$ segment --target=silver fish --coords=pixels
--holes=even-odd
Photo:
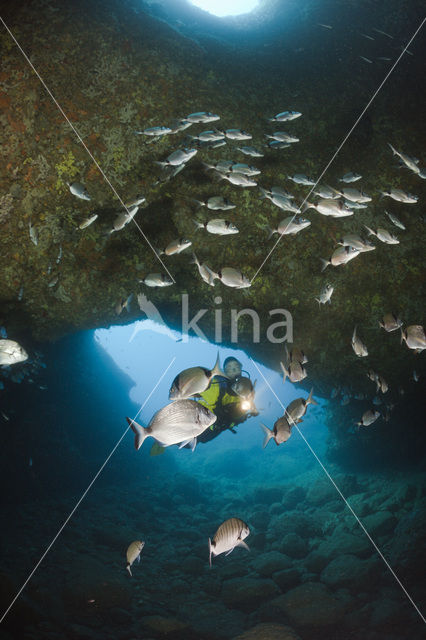
[[[227,377],[221,369],[220,365],[219,354],[217,354],[217,358],[213,368],[209,369],[199,366],[187,368],[178,374],[173,381],[169,393],[169,400],[185,399],[201,393],[206,390],[215,376]]]
[[[149,136],[158,137],[172,133],[172,129],[168,127],[164,126],[155,126],[157,127],[153,127],[147,128],[141,131],[135,131],[134,133],[138,135],[144,135]]]
[[[393,155],[397,155],[405,166],[412,171],[417,174],[419,174],[420,170],[418,166],[419,160],[418,160],[398,151],[389,143],[388,144],[392,151]]]
[[[126,553],[126,562],[127,560],[126,568],[130,575],[132,576],[131,568],[132,564],[136,561],[140,562],[140,555],[146,542],[138,541],[134,541],[128,546]]]
[[[289,217],[281,221],[276,229],[269,228],[269,239],[273,234],[277,233],[280,235],[294,235],[298,233],[305,228],[311,225],[310,221],[301,217],[296,217],[292,216],[294,217]]]
[[[379,326],[383,328],[388,332],[394,331],[401,327],[403,324],[402,320],[396,315],[392,313],[388,313],[383,316],[382,321],[379,321]]]
[[[307,373],[302,363],[295,361],[291,361],[287,368],[285,366],[281,361],[280,365],[283,372],[283,384],[288,376],[289,380],[293,383],[299,382],[307,377]]]
[[[193,125],[191,124],[194,124],[186,119],[176,119],[178,120],[174,120],[171,126],[171,134],[175,134],[184,130]]]
[[[297,347],[293,347],[289,351],[286,344],[284,345],[286,360],[286,362],[298,362],[302,364],[308,363],[307,357],[303,350]]]
[[[386,192],[382,191],[380,192],[383,196],[387,196],[391,198],[396,201],[401,202],[406,204],[411,203],[417,203],[418,199],[418,196],[405,192],[401,189],[391,187],[390,191]]]
[[[256,149],[255,147],[249,146],[245,146],[241,147],[237,147],[237,150],[241,151],[243,154],[248,155],[252,157],[264,157],[264,154]]]
[[[197,113],[192,113],[187,116],[185,120],[192,123],[206,123],[218,120],[220,119],[220,116],[210,112],[195,112]]]
[[[287,133],[288,132],[277,131],[270,135],[265,133],[265,137],[269,139],[276,140],[281,142],[294,143],[299,142],[299,138]]]
[[[317,210],[320,214],[327,216],[336,217],[343,217],[352,216],[354,212],[347,204],[340,200],[326,198],[328,199],[321,199],[315,204],[306,202],[302,209],[304,211],[309,208],[313,208]]]
[[[270,190],[266,190],[264,191],[270,195],[279,195],[289,200],[290,200],[294,199],[294,195],[285,189],[279,186],[272,186]],[[260,187],[261,191],[263,190]]]
[[[365,252],[373,250],[377,247],[367,240],[363,240],[358,234],[352,233],[347,233],[336,243],[342,246],[349,246],[354,248],[361,252]]]
[[[351,172],[347,173],[343,176],[343,177],[339,179],[339,181],[347,183],[352,183],[357,181],[363,177],[359,174]]]
[[[91,200],[91,198],[88,193],[86,187],[81,183],[76,182],[71,184],[67,183],[68,186],[71,193],[80,199],[87,200]]]
[[[242,174],[238,173],[231,173],[233,172],[225,173],[219,172],[219,180],[226,179],[231,183],[238,186],[245,187],[253,187],[257,186],[257,183],[246,176]]]
[[[263,442],[262,447],[265,448],[268,443],[271,439],[274,439],[276,444],[278,445],[287,441],[291,436],[292,425],[289,424],[287,419],[284,415],[275,421],[272,431],[262,423],[260,424],[265,436]]]
[[[339,194],[335,192],[335,190],[330,187],[326,186],[322,186],[320,185],[313,193],[318,196],[322,199],[328,200],[339,199]]]
[[[228,555],[233,551],[235,547],[240,546],[249,551],[249,546],[243,541],[250,534],[250,530],[247,524],[243,521],[237,518],[230,518],[221,524],[215,534],[212,541],[209,537],[209,563],[211,567],[211,558],[224,553]]]
[[[221,160],[214,164],[211,164],[203,162],[203,165],[206,170],[214,170],[220,173],[227,173],[232,171],[232,168],[235,163],[234,161],[230,160]]]
[[[370,409],[364,413],[361,419],[361,421],[356,423],[359,426],[369,426],[373,423],[380,417],[380,413],[377,411]]]
[[[282,210],[287,211],[294,213],[300,213],[300,208],[295,205],[292,201],[292,199],[280,193],[266,190],[261,187],[259,187],[262,194],[260,197],[261,199],[266,198],[270,200],[271,202]]]
[[[219,279],[218,274],[210,269],[206,263],[200,263],[194,252],[192,262],[196,264],[198,270],[201,277],[205,282],[211,286],[214,286],[215,282],[215,279]]]
[[[233,204],[227,199],[222,196],[214,196],[205,201],[195,200],[200,206],[205,206],[209,209],[214,210],[228,210],[233,209],[237,206]]]
[[[344,202],[350,209],[355,209],[355,210],[359,209],[363,209],[368,208],[368,205],[363,203],[356,203],[356,202],[345,199]]]
[[[363,357],[368,356],[368,352],[367,348],[361,340],[356,334],[356,331],[357,327],[355,326],[352,337],[351,342],[352,347],[355,353],[358,357]]]
[[[203,223],[193,219],[193,221],[197,229],[206,229],[210,233],[220,235],[227,235],[239,233],[238,228],[231,222],[224,219],[212,219],[207,222]]]
[[[125,418],[135,434],[135,448],[139,449],[147,437],[153,437],[161,446],[166,447],[177,443],[182,447],[190,444],[193,451],[196,445],[197,437],[216,421],[216,415],[196,401],[188,399],[180,399],[174,401],[157,411],[151,419],[146,429],[130,418]]]
[[[178,239],[173,241],[168,244],[164,250],[157,251],[157,255],[176,255],[180,253],[188,248],[192,245],[192,242],[186,239],[182,238],[183,239]]]
[[[171,166],[175,166],[175,167],[186,164],[197,152],[197,149],[183,148],[184,149],[179,149],[173,152],[167,157],[165,161],[156,161],[156,163],[164,167]]]
[[[294,120],[302,115],[302,113],[295,111],[285,111],[280,113],[269,119],[269,121],[273,121],[282,122]]]
[[[113,223],[113,228],[108,232],[111,234],[117,231],[121,230],[133,219],[139,209],[138,205],[131,208],[132,209],[122,211],[118,214]]]
[[[23,362],[28,359],[28,355],[24,348],[15,341],[8,339],[0,339],[0,365],[11,365]]]
[[[389,38],[392,39],[393,39],[393,36],[381,30],[376,28],[373,28],[371,29],[382,35],[384,35]]]
[[[150,287],[162,287],[170,286],[174,283],[169,276],[165,274],[161,273],[151,273],[147,275],[142,279],[138,281]]]
[[[217,275],[223,284],[232,288],[247,288],[251,286],[251,281],[237,269],[228,267],[226,267],[220,270]]]
[[[320,304],[324,304],[328,301],[331,305],[331,297],[333,293],[334,289],[334,287],[330,284],[326,284],[325,286],[319,295],[319,297],[314,299]]]
[[[322,263],[322,272],[326,269],[328,265],[336,266],[343,265],[347,263],[351,260],[359,255],[360,251],[351,246],[343,246],[345,247],[340,247],[335,250],[329,260],[320,259]]]
[[[31,221],[29,221],[29,232],[30,238],[34,245],[37,246],[38,244],[38,235],[37,230],[34,226],[33,228]]]
[[[228,129],[224,131],[223,132],[227,139],[239,140],[248,140],[252,138],[252,135],[243,130],[237,129]]]
[[[272,149],[277,150],[285,149],[290,147],[292,145],[289,143],[276,140],[269,140],[269,141],[266,146]]]
[[[346,187],[341,190],[342,191],[335,189],[336,193],[343,197],[347,200],[351,202],[358,203],[362,203],[371,202],[372,198],[358,189],[350,188],[351,187]]]
[[[400,220],[393,214],[385,210],[385,213],[394,225],[403,230],[406,230],[406,228]]]
[[[372,229],[365,225],[364,226],[370,235],[374,235],[382,242],[388,244],[399,244],[398,238],[385,229],[380,227],[377,228],[377,231],[372,230]]]
[[[130,312],[130,304],[133,298],[133,294],[130,294],[126,299],[122,298],[117,304],[115,307],[115,311],[118,316],[122,313],[123,309],[126,309],[127,312]]]
[[[145,203],[146,203],[146,199],[144,195],[141,195],[137,196],[132,200],[127,202],[124,206],[128,209],[130,209],[135,206],[139,206]]]
[[[290,403],[286,409],[285,415],[290,417],[290,424],[301,422],[301,418],[305,415],[309,404],[317,405],[318,403],[312,398],[313,390],[312,388],[307,399],[302,398],[298,398],[294,400]]]
[[[311,178],[310,178],[303,174],[295,174],[292,176],[287,176],[289,180],[290,178],[294,183],[308,186],[312,186],[315,185],[315,181]]]
[[[386,393],[387,392],[389,388],[387,383],[383,377],[378,374],[377,373],[375,383],[376,381],[376,392],[381,391],[382,393]]]
[[[62,258],[63,252],[62,247],[60,244],[58,255],[56,260],[56,264],[59,264]]]
[[[374,63],[373,62],[372,60],[361,55],[359,57],[364,61],[370,64]]]
[[[420,353],[422,350],[426,349],[426,339],[424,327],[420,325],[412,325],[403,330],[401,328],[401,345],[404,340],[408,348],[415,350],[416,353]]]
[[[240,173],[244,175],[249,176],[259,175],[261,172],[260,170],[252,166],[250,166],[244,163],[235,163],[230,167],[230,171],[234,173]]]
[[[222,140],[224,139],[225,135],[222,131],[216,130],[210,130],[208,131],[204,131],[199,134],[195,136],[187,136],[192,140],[197,140],[201,142],[212,142]]]
[[[98,217],[98,214],[93,214],[93,215],[85,219],[77,228],[81,230],[84,229],[91,225]]]

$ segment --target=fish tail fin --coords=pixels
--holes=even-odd
[[[212,377],[219,375],[225,377],[227,377],[222,370],[220,366],[220,361],[219,352],[218,350],[216,361],[212,370],[211,371]]]
[[[132,578],[131,566],[130,568],[130,563],[127,563],[126,568]]]
[[[364,226],[366,229],[368,233],[368,235],[376,235],[374,231],[370,228],[368,226],[364,225]]]
[[[165,251],[162,249],[156,248],[158,249],[154,249],[155,252],[158,257],[160,257],[160,256],[165,254]]]
[[[313,388],[311,388],[309,395],[306,401],[307,405],[308,404],[318,405],[318,402],[313,399]]]
[[[354,341],[356,337],[357,324],[354,328],[352,339],[352,341]]]
[[[209,546],[209,565],[211,568],[212,564],[211,560],[212,556],[212,545],[210,537],[208,540]]]
[[[200,264],[198,259],[195,253],[193,252],[191,260],[190,259],[190,264],[196,264],[198,266]]]
[[[300,208],[300,212],[303,214],[304,212],[310,208],[315,208],[315,205],[311,203],[306,201],[307,202],[303,202]]]
[[[133,432],[135,433],[135,447],[138,451],[146,437],[149,435],[146,429],[145,429],[135,421],[127,417],[126,419]]]
[[[391,149],[393,153],[393,155],[398,155],[398,154],[395,148],[389,143],[388,144],[388,145]]]
[[[192,219],[194,226],[195,224],[196,229],[200,229],[204,228],[204,224],[199,221],[195,219]]]
[[[238,546],[242,547],[248,551],[250,551],[250,549],[246,542],[242,540],[239,540],[236,546]]]
[[[154,163],[162,167],[164,167],[168,166],[169,163],[166,161],[154,161]]]
[[[199,206],[201,207],[205,206],[205,203],[197,199],[193,198],[191,198],[190,201],[195,203]]]
[[[400,344],[402,345],[403,342],[405,338],[403,329],[402,328],[401,326],[401,333]]]
[[[321,264],[322,262],[322,266],[321,270],[322,272],[327,268],[329,264],[331,264],[329,260],[327,260],[320,258]]]
[[[313,298],[318,302],[320,308],[321,305],[321,301],[317,298]]]
[[[259,199],[265,199],[267,196],[267,192],[264,188],[259,186],[260,192],[261,190],[261,196],[260,194]]]
[[[282,362],[280,362],[280,365],[283,372],[283,383],[285,383],[286,377],[289,376],[289,373]]]
[[[269,240],[277,231],[268,226],[267,228],[268,232],[269,232],[268,237],[267,239]]]
[[[264,433],[264,439],[262,444],[262,448],[266,447],[269,441],[273,436],[273,432],[267,427],[262,423],[260,423],[261,428]]]

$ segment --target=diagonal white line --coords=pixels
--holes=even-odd
[[[0,618],[0,624],[1,624],[28,583],[42,562],[53,546],[64,529],[80,505],[95,482],[113,455],[130,428],[130,426],[128,426],[111,451],[75,505],[44,552],[23,584],[9,605]],[[174,356],[173,358],[161,376],[149,394],[133,419],[135,420],[157,388],[163,378],[176,359]]]
[[[321,173],[314,186],[313,185],[300,206],[300,210],[302,211],[304,205],[323,177],[356,127],[359,122],[374,100],[398,64],[412,42],[423,26],[426,20],[425,17],[403,49],[401,53],[384,78],[351,128]],[[287,229],[293,221],[298,213],[295,213],[287,225],[284,231],[278,238],[271,250],[270,250],[251,280],[251,285],[253,282],[281,240]]]
[[[369,533],[349,503],[336,483],[327,470],[322,462],[305,437],[286,409],[268,381],[254,360],[250,358],[263,378],[269,388],[281,406],[287,419],[291,422],[308,447],[311,452],[338,493],[347,506],[358,523],[393,576],[421,618],[426,625],[426,619],[390,565]]]
[[[31,61],[1,16],[0,15],[0,20],[27,62],[30,66],[53,101],[64,118],[67,122],[101,174],[105,181],[109,186],[120,203],[129,215],[129,211],[122,199],[87,146],[76,128],[69,119],[60,105]],[[175,283],[175,280],[151,243],[148,238],[134,218],[132,220],[138,229],[140,233],[155,255],[173,282]]]

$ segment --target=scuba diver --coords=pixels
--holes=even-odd
[[[229,357],[224,360],[223,369],[226,377],[219,375],[214,376],[206,390],[200,393],[198,401],[218,416],[216,422],[197,437],[198,442],[206,442],[212,440],[225,430],[236,432],[234,427],[246,421],[249,417],[259,415],[254,402],[255,385],[251,381],[248,375],[244,376],[241,363],[234,357]]]
[[[234,427],[246,421],[249,417],[259,415],[254,402],[255,387],[256,381],[253,385],[248,374],[243,376],[242,365],[235,357],[227,357],[223,364],[223,374],[219,367],[218,359],[215,366],[212,370],[203,369],[205,375],[212,376],[208,385],[204,390],[193,394],[192,399],[200,403],[214,413],[218,417],[213,424],[197,437],[197,442],[207,442],[215,438],[226,429],[236,433]],[[179,393],[182,382],[179,376],[191,370],[186,370],[178,375],[173,382],[170,392],[171,399],[175,393]],[[166,449],[157,442],[153,443],[150,453],[151,457],[163,454]],[[189,444],[184,448],[190,448]]]

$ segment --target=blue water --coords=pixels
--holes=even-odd
[[[111,325],[99,327],[97,291],[82,324],[91,330],[72,332],[80,322],[78,298],[57,321],[67,337],[37,344],[31,334],[34,300],[12,273],[22,257],[14,246],[13,261],[3,271],[16,287],[19,303],[5,301],[0,317],[8,315],[26,338],[31,358],[25,365],[0,370],[0,474],[2,490],[0,552],[0,640],[419,640],[424,637],[426,520],[424,457],[424,354],[405,353],[420,373],[420,384],[403,378],[404,399],[391,389],[396,405],[391,422],[356,431],[355,424],[365,407],[353,400],[344,411],[329,397],[329,385],[313,387],[315,402],[285,444],[263,446],[262,421],[270,428],[293,399],[308,396],[314,354],[303,385],[293,384],[240,349],[214,344],[140,319],[134,303],[130,315],[112,316]],[[303,108],[305,96],[311,110],[296,124],[306,144],[306,166],[293,167],[285,155],[284,170],[320,173],[425,15],[422,3],[262,2],[258,12],[222,20],[181,0],[129,0],[121,3],[108,2],[69,4],[65,13],[52,2],[28,3],[36,12],[27,20],[25,6],[16,20],[16,34],[25,33],[35,62],[47,50],[46,80],[53,68],[59,69],[58,97],[72,91],[96,102],[96,117],[106,122],[101,138],[117,118],[107,100],[115,100],[121,126],[160,125],[148,90],[139,101],[109,84],[129,76],[137,86],[140,70],[132,68],[133,53],[149,50],[152,68],[143,70],[160,82],[163,69],[154,28],[147,43],[139,28],[147,10],[172,39],[178,33],[195,73],[201,59],[206,70],[207,104],[192,104],[191,94],[180,99],[179,88],[187,79],[169,51],[167,72],[177,85],[169,88],[166,111],[172,118],[199,109],[235,109],[235,121],[224,126],[247,126],[239,120],[241,98],[248,101],[251,116],[259,123],[282,109]],[[188,366],[212,367],[218,352],[221,362],[233,354],[256,383],[255,402],[260,414],[192,450],[169,446],[162,455],[150,456],[151,438],[137,452],[126,415],[146,426],[154,413],[168,402],[169,387],[177,374]],[[395,170],[386,143],[394,137],[422,150],[424,126],[424,26],[397,70],[353,132],[325,181],[337,180],[345,171],[377,168],[384,147],[396,185],[412,179],[414,193],[420,193],[425,181]],[[401,261],[389,259],[394,299],[382,301],[392,307],[405,295],[414,303],[423,292],[414,287],[422,257],[406,253]],[[209,542],[223,521],[240,517],[249,527],[248,550],[238,547],[209,561]],[[38,157],[36,187],[44,188],[43,165],[36,142],[46,134],[44,117],[38,111],[31,140],[33,158],[10,163],[11,182]],[[108,289],[108,278],[120,278],[132,259],[125,240],[113,235],[115,252],[100,284]],[[79,50],[79,31],[93,23],[93,43],[113,33],[113,51]],[[420,208],[400,214],[418,242],[425,223]],[[135,539],[145,542],[140,563],[134,562],[132,578],[126,570],[126,549]],[[9,84],[1,77],[1,96],[31,78],[15,68]],[[80,262],[67,255],[80,230],[72,229],[64,242],[64,256],[76,271]],[[135,167],[126,186],[145,188],[145,167]],[[277,275],[279,304],[286,299],[290,268]],[[262,160],[266,175],[275,177],[280,160],[271,154]],[[336,293],[352,304],[352,292],[340,271]],[[317,311],[321,329],[330,321],[332,306]],[[303,305],[302,290],[288,296],[295,309]],[[44,215],[56,206],[55,196],[47,191]],[[91,79],[83,73],[92,57],[97,59]],[[333,341],[343,341],[350,353],[350,328],[346,337],[333,335]],[[212,254],[217,264],[226,257],[226,237],[223,251]],[[90,279],[90,243],[83,274]],[[107,75],[117,58],[119,79]],[[380,174],[373,189],[389,188]],[[119,145],[110,166],[121,163]],[[81,109],[82,134],[86,140],[85,112]],[[37,286],[46,286],[46,271],[41,272]],[[204,238],[199,234],[196,249],[204,252]],[[194,171],[200,191],[207,182]],[[35,274],[22,260],[26,279]],[[11,142],[21,125],[13,120]],[[152,234],[155,247],[165,240],[161,229],[161,239]],[[175,263],[187,269],[185,253]],[[265,247],[254,245],[260,262]],[[374,26],[394,35],[373,33]],[[37,319],[43,329],[48,313]],[[33,109],[24,107],[25,123]],[[166,288],[162,302],[171,305]],[[18,15],[10,2],[9,15]],[[306,258],[317,265],[318,255]]]

